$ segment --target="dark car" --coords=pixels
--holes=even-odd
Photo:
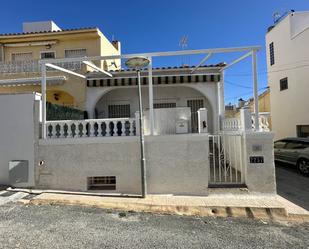
[[[287,163],[296,166],[299,172],[305,175],[309,176],[309,138],[286,138],[274,142],[274,151],[275,161],[279,161]]]

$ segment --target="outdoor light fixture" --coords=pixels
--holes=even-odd
[[[141,157],[141,173],[142,193],[142,197],[145,198],[147,193],[146,174],[146,165],[144,147],[144,142],[143,121],[142,103],[141,88],[141,81],[140,70],[145,67],[149,65],[150,61],[148,58],[144,57],[133,57],[128,59],[125,63],[125,65],[129,68],[135,69],[137,72],[138,86],[139,106],[139,117],[140,137]]]

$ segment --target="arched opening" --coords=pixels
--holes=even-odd
[[[193,133],[197,132],[198,123],[197,116],[197,109],[205,107],[208,111],[208,128],[209,132],[213,132],[215,123],[214,120],[214,108],[217,104],[211,102],[212,100],[208,98],[200,91],[190,87],[176,85],[178,86],[154,86],[154,108],[166,108],[185,107],[189,107],[191,111],[191,130]],[[116,88],[104,94],[97,102],[94,109],[94,118],[114,118],[135,117],[135,112],[138,111],[138,95],[137,88],[129,87],[131,88]],[[149,110],[148,87],[142,87],[142,94],[143,110]]]
[[[53,103],[54,104],[61,105],[65,106],[74,107],[74,97],[68,93],[64,91],[58,90],[47,90],[46,96],[47,102]]]

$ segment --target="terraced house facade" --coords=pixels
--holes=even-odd
[[[61,29],[51,20],[46,22],[23,23],[23,33],[16,33],[0,34],[0,93],[41,92],[40,81],[40,67],[38,63],[40,59],[57,58],[63,58],[104,55],[117,55],[121,53],[120,43],[116,41],[110,42],[98,28]],[[84,79],[72,76],[58,71],[49,70],[47,76],[47,101],[55,104],[64,105],[84,110],[86,98],[86,85]],[[91,70],[88,66],[80,62],[76,63],[69,63],[58,65],[77,72],[84,73]],[[107,70],[116,69],[120,67],[119,60],[106,61],[98,62],[96,65]]]

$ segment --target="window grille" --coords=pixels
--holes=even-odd
[[[88,177],[87,180],[87,186],[88,190],[116,190],[116,176],[94,176],[92,177]]]
[[[270,65],[274,65],[275,64],[274,51],[274,44],[272,41],[269,45],[269,49],[270,61]]]
[[[154,103],[153,107],[156,109],[165,108],[174,108],[176,107],[176,103]]]
[[[288,89],[288,78],[287,77],[280,80],[280,91],[282,91]]]
[[[121,104],[117,105],[108,105],[108,117],[111,118],[129,118],[130,116],[130,105],[128,104]]]
[[[68,58],[72,58],[83,57],[87,56],[86,49],[74,49],[70,50],[65,50],[65,57]]]
[[[41,52],[41,59],[54,59],[55,57],[55,52]]]
[[[33,59],[33,55],[32,52],[27,52],[29,53],[12,53],[12,61],[24,61],[31,60]]]

